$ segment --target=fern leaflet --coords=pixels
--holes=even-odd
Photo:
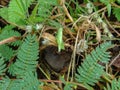
[[[97,47],[96,50],[93,50],[90,55],[87,55],[85,60],[84,61],[81,66],[79,66],[77,70],[79,72],[77,73],[76,74],[76,80],[81,83],[82,83],[86,86],[87,85],[91,85],[93,86],[100,78],[100,77],[104,72],[104,66],[103,66],[97,63],[100,62],[107,64],[109,60],[110,55],[109,54],[108,52],[104,52],[111,46],[111,43],[109,42],[106,43],[104,43]]]
[[[15,53],[13,49],[6,45],[0,45],[0,52],[3,57],[4,57],[6,61],[10,60],[13,55],[14,57],[14,53]]]
[[[1,56],[1,53],[0,55],[0,76],[3,75],[4,75],[4,73],[6,70],[6,66],[4,57]]]
[[[30,71],[36,72],[34,71],[36,71],[36,67],[38,62],[36,60],[38,59],[39,49],[38,51],[39,45],[37,41],[36,42],[36,37],[34,34],[33,36],[29,34],[26,38],[25,40],[18,51],[17,58],[16,62],[12,64],[11,65],[9,69],[9,72],[13,75],[17,75],[19,77],[20,76],[24,76],[24,73]]]
[[[35,75],[31,72],[26,72],[24,78],[20,79],[12,79],[14,80],[7,78],[9,77],[4,78],[1,80],[0,81],[0,90],[41,90],[39,86],[40,85],[42,85],[42,83],[38,81],[37,76]]]
[[[117,81],[116,79],[112,80],[111,85],[109,84],[107,84],[107,88],[105,87],[104,86],[104,90],[120,90],[120,76]]]

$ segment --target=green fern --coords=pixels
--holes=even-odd
[[[118,8],[114,7],[113,9],[113,13],[117,19],[119,22],[120,20],[120,15],[119,17],[120,13],[120,8]]]
[[[111,85],[109,84],[107,84],[107,88],[105,87],[104,86],[104,90],[120,90],[120,78],[117,79],[119,80],[114,79],[113,81],[112,79]]]
[[[2,80],[0,80],[0,90],[7,90],[7,87],[11,81],[8,77],[4,77],[6,78],[2,78]]]
[[[25,74],[24,78],[20,79],[12,79],[14,80],[7,78],[9,77],[4,78],[1,80],[0,81],[0,90],[41,90],[39,86],[43,84],[42,83],[38,81],[36,74],[35,76],[32,72],[29,72],[25,73]]]
[[[5,58],[2,57],[0,53],[0,76],[3,75],[4,75],[4,73],[6,70]]]
[[[14,57],[15,51],[16,50],[14,50],[9,46],[17,46],[21,45],[22,42],[19,40],[16,41],[11,43],[10,43],[2,45],[0,45],[0,52],[5,59],[6,57],[6,60],[10,60],[13,55]],[[6,26],[3,28],[2,29],[0,32],[0,41],[14,36],[16,37],[20,37],[22,35],[18,32],[13,30],[14,27],[10,25]]]
[[[111,46],[111,43],[110,42],[104,43],[99,46],[94,50],[92,51],[90,55],[87,55],[85,60],[84,61],[81,66],[79,66],[77,70],[79,72],[77,73],[76,74],[76,80],[81,83],[82,83],[86,86],[92,85],[92,86],[100,80],[100,75],[101,77],[104,72],[104,66],[103,66],[97,63],[101,62],[107,64],[109,60],[110,55],[108,54],[110,53],[105,51]]]
[[[22,81],[26,83],[20,83],[23,85],[21,85],[23,89],[24,90],[41,90],[39,86],[39,85],[43,84],[42,83],[38,81],[37,76],[38,75],[34,74],[30,71],[31,72],[26,73],[23,79],[25,81]]]
[[[6,45],[0,45],[0,52],[2,56],[7,60],[5,61],[9,61],[12,57],[13,56],[14,56],[15,51],[13,49]]]
[[[39,55],[38,51],[39,52],[38,50],[39,46],[37,40],[36,42],[36,37],[34,34],[33,36],[29,34],[26,38],[25,40],[18,51],[17,58],[16,62],[12,64],[11,65],[9,69],[9,72],[13,75],[17,75],[19,77],[20,76],[24,76],[24,73],[30,71],[36,72],[34,71],[36,71],[36,67],[38,62],[36,61],[38,58],[38,53]]]

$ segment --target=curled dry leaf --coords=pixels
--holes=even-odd
[[[57,46],[56,40],[55,36],[54,36],[51,34],[45,32],[45,33],[42,34],[42,38],[43,38],[50,41],[49,45],[50,44]]]
[[[96,34],[96,38],[99,43],[101,40],[101,33],[99,28],[95,25]]]

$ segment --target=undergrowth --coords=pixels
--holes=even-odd
[[[118,30],[120,26],[112,25],[113,22],[108,19],[113,15],[112,19],[114,19],[119,22],[120,20],[119,12],[120,10],[120,0],[92,0],[94,1],[86,0],[65,0],[67,1],[61,0],[10,0],[8,6],[0,5],[0,11],[1,23],[4,23],[6,25],[1,26],[0,31],[0,90],[49,90],[53,89],[58,90],[77,90],[77,89],[81,90],[85,89],[90,90],[120,90],[120,80],[119,71],[113,71],[112,64],[113,52],[110,51],[110,49],[115,47],[113,40],[119,41],[119,35],[120,37],[119,31],[115,30],[115,26]],[[62,72],[49,71],[44,64],[45,63],[41,63],[41,54],[43,49],[50,46],[50,45],[54,46],[58,48],[58,54],[68,49],[68,48],[72,51],[71,58],[67,71]],[[52,79],[53,72],[56,77],[53,81]],[[78,61],[76,57],[80,57]]]

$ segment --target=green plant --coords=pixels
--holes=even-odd
[[[13,49],[6,45],[0,45],[0,52],[3,57],[7,59],[5,60],[8,61],[12,58],[13,55],[14,57],[15,51]]]
[[[56,37],[56,38],[58,45],[58,51],[60,52],[62,48],[64,51],[65,47],[64,49],[64,44],[62,40],[63,30],[63,28],[61,26],[58,30]]]
[[[15,31],[13,26],[9,25],[7,25],[3,28],[2,29],[0,32],[0,40],[2,40],[12,37],[21,37],[21,34],[17,31]],[[21,44],[21,40],[17,40],[17,41],[11,43],[7,43],[9,44],[7,45],[18,46]]]
[[[120,21],[120,16],[119,16],[119,13],[120,13],[120,7],[115,2],[120,3],[119,0],[110,0],[110,1],[109,0],[106,0],[106,1],[105,0],[100,0],[101,2],[104,3],[106,6],[107,7],[107,11],[108,11],[108,16],[111,16],[111,10],[119,22]],[[113,10],[113,11],[112,10]]]
[[[14,57],[15,51],[13,48],[10,47],[12,46],[16,47],[14,46],[20,46],[22,42],[20,41],[22,40],[17,40],[17,41],[6,44],[2,45],[0,45],[0,52],[2,55],[3,56],[7,59],[5,60],[10,60],[12,57],[13,55]],[[12,37],[20,37],[21,35],[19,32],[14,30],[13,27],[14,26],[8,25],[3,28],[2,29],[0,32],[0,39],[1,41]]]
[[[104,90],[120,90],[120,79],[119,77],[117,81],[117,79],[112,80],[111,84],[108,84],[107,82],[107,87],[104,87]]]
[[[110,42],[106,42],[108,43],[104,43],[97,47],[96,49],[91,52],[91,54],[87,55],[85,60],[84,61],[81,66],[79,66],[77,70],[79,72],[77,73],[76,74],[76,80],[81,83],[82,83],[86,86],[90,85],[93,86],[100,80],[100,78],[104,73],[104,69],[105,67],[99,64],[100,62],[106,64],[110,61],[109,60],[110,56],[108,52],[105,51],[109,48],[110,48],[111,44]]]
[[[39,86],[40,84],[40,83],[37,78],[36,70],[37,64],[38,54],[39,54],[38,50],[39,46],[35,35],[32,35],[28,34],[25,40],[19,48],[17,54],[17,58],[15,62],[11,64],[8,68],[8,73],[12,75],[12,76],[16,76],[18,78],[16,79],[10,79],[7,77],[4,78],[2,73],[5,72],[6,72],[5,60],[0,55],[0,73],[1,71],[0,75],[2,75],[0,82],[1,83],[0,86],[1,90],[7,90],[7,87],[10,90],[17,90],[15,89],[22,90],[40,90]]]
[[[28,35],[18,51],[17,55],[17,59],[15,63],[11,64],[10,68],[9,69],[9,73],[11,73],[14,77],[14,75],[20,77],[18,76],[24,75],[25,72],[30,71],[34,73],[36,72],[37,63],[36,59],[37,61],[39,52],[38,50],[39,46],[37,40],[36,42],[36,37],[37,36],[33,35],[34,36]]]
[[[13,78],[13,80],[7,77],[3,78],[2,79],[1,81],[0,79],[0,89],[3,90],[41,90],[39,87],[40,83],[41,84],[38,80],[36,74],[35,76],[32,72],[28,72],[24,74],[25,76],[21,79],[16,79],[14,80]]]
[[[0,77],[2,74],[3,76],[6,70],[5,58],[1,56],[3,55],[0,54]]]

